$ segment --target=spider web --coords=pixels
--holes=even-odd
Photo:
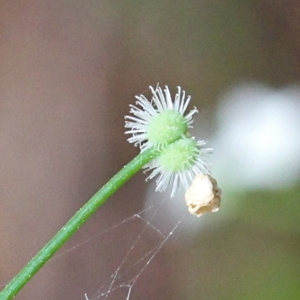
[[[99,286],[95,292],[83,291],[82,296],[79,296],[78,299],[90,300],[107,299],[131,299],[132,292],[142,274],[146,272],[147,268],[162,248],[169,240],[178,227],[179,227],[186,215],[181,213],[181,215],[177,216],[168,222],[167,226],[162,226],[160,221],[162,211],[166,211],[166,206],[170,205],[170,199],[166,198],[165,200],[161,200],[154,205],[150,205],[146,208],[130,216],[119,223],[112,226],[106,230],[79,243],[65,251],[55,256],[52,261],[58,260],[62,256],[66,255],[71,252],[90,243],[94,240],[100,239],[105,234],[112,234],[113,231],[118,231],[123,227],[130,223],[137,222],[143,223],[138,233],[133,237],[127,237],[133,240],[126,252],[122,257],[121,261],[117,262],[113,272],[109,274],[104,282],[99,282]],[[150,235],[155,236],[155,241],[150,243],[145,251],[144,246],[142,241]]]

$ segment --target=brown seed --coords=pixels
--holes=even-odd
[[[214,178],[209,175],[202,174],[198,174],[195,178],[191,185],[187,190],[185,196],[185,200],[187,204],[189,212],[197,216],[198,217],[208,212],[216,212],[219,210],[221,198],[221,190],[217,187],[217,182]]]

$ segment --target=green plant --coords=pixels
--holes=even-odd
[[[164,191],[168,185],[172,185],[171,196],[172,198],[181,183],[186,189],[195,176],[200,173],[208,173],[207,166],[202,158],[202,154],[210,151],[211,149],[203,148],[205,141],[197,141],[187,132],[192,126],[192,116],[198,111],[195,107],[185,116],[185,112],[190,101],[190,96],[186,97],[185,93],[179,86],[173,102],[168,86],[163,91],[158,85],[156,88],[150,87],[153,97],[150,101],[142,95],[136,97],[138,101],[136,106],[131,105],[131,115],[125,117],[125,127],[129,129],[124,133],[133,135],[127,140],[141,148],[141,153],[125,166],[114,176],[79,210],[75,214],[12,280],[6,286],[0,293],[0,300],[12,299],[34,275],[56,252],[90,217],[101,205],[138,171],[143,168],[151,172],[147,179],[158,176],[156,191]]]

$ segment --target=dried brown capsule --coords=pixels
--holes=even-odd
[[[187,204],[189,212],[199,217],[200,216],[208,212],[216,212],[219,210],[221,198],[221,191],[218,187],[217,182],[214,178],[209,175],[202,174],[198,174],[195,178],[191,185],[187,190],[185,196],[185,200]]]

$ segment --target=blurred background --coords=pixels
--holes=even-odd
[[[299,220],[300,170],[300,86],[300,2],[293,0],[211,1],[66,1],[4,1],[0,1],[0,141],[0,283],[3,287],[99,187],[139,152],[127,143],[124,134],[124,117],[136,94],[144,93],[149,96],[148,85],[168,84],[174,93],[178,84],[192,96],[192,104],[200,108],[192,132],[200,139],[206,139],[215,152],[210,157],[213,172],[223,192],[220,212],[199,218],[187,215],[178,228],[139,277],[132,290],[130,299],[300,299],[300,224]],[[121,230],[114,230],[57,258],[40,271],[15,299],[84,299],[84,294],[94,295],[102,284],[117,268],[146,223],[132,221]],[[140,172],[105,204],[62,250],[68,250],[140,211],[151,203],[155,205],[163,201],[161,218],[155,226],[163,231],[171,232],[165,224],[173,219],[176,223],[186,211],[182,193],[170,201],[167,194],[153,194],[153,186],[144,183],[145,176]],[[142,237],[139,256],[159,244],[157,237],[145,232]],[[112,294],[108,299],[126,299],[126,294]]]

